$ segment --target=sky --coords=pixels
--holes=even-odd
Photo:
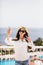
[[[9,26],[12,27],[18,27],[23,26],[31,28],[43,28],[43,0],[0,0],[0,28],[5,28]]]

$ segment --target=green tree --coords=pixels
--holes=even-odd
[[[39,37],[37,40],[33,41],[36,46],[42,46],[43,45],[42,42],[43,44],[42,38]]]

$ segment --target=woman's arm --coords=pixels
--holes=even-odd
[[[6,39],[9,40],[11,32],[11,28],[9,26],[6,33]]]
[[[30,37],[27,38],[28,42],[27,44],[29,48],[30,47],[33,51],[35,50],[35,46],[33,42],[30,38]]]
[[[12,45],[13,43],[11,42],[13,42],[11,37],[10,36],[11,32],[11,28],[9,26],[6,33],[5,43],[8,45]]]

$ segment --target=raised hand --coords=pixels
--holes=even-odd
[[[26,39],[28,42],[32,42],[31,41],[30,37],[26,37]]]
[[[6,33],[6,38],[9,39],[11,32],[11,28],[9,26]]]

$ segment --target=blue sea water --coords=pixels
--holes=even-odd
[[[15,65],[15,60],[1,60],[0,63],[0,65]],[[40,59],[43,59],[43,56],[39,56]]]
[[[39,56],[40,59],[43,59],[43,56]]]
[[[0,65],[15,65],[15,60],[2,60],[1,62],[0,60]]]
[[[28,32],[30,37],[32,40],[33,41],[34,41],[39,37],[43,38],[43,28],[36,29],[34,28],[30,29],[32,28],[29,29],[28,27]],[[7,29],[5,28],[0,28],[0,43],[5,44],[6,44],[4,40],[5,40],[6,36],[6,33]],[[12,28],[12,30],[11,37],[15,37],[17,32],[17,29],[16,28]]]

